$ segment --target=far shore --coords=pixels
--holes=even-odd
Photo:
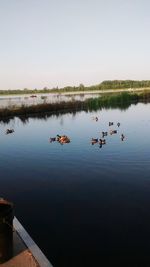
[[[61,92],[58,94],[65,95],[73,95],[78,94],[76,95],[83,94],[102,94],[109,93],[124,92],[141,92],[147,90],[145,91],[150,91],[150,87],[146,88],[133,88],[117,89],[97,90],[87,90],[83,91],[67,92]]]
[[[21,90],[16,93],[10,93],[8,94],[6,90],[6,94],[5,95],[4,90],[2,94],[0,90],[0,98],[7,97],[11,97],[22,96],[26,97],[27,96],[34,95],[38,96],[39,95],[74,95],[91,94],[104,94],[111,93],[128,92],[137,92],[150,91],[150,87],[145,87],[141,88],[133,88],[115,89],[91,90],[76,91],[62,92],[44,92],[35,92],[33,93],[32,91],[28,90],[28,93],[26,93],[22,91]]]

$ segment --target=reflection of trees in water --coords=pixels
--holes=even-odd
[[[85,95],[83,92],[81,95],[80,93],[80,98],[83,99],[84,99]]]
[[[1,125],[5,124],[9,124],[12,119],[13,118],[11,118],[5,117],[7,118],[0,119],[0,124],[3,124]]]
[[[42,98],[43,100],[48,98],[46,97],[48,96],[41,96],[41,100]]]
[[[9,125],[10,128],[15,128],[16,122],[16,118],[5,118],[2,120],[0,120],[0,125],[6,125],[4,126]]]
[[[48,103],[47,102],[47,96],[41,96],[41,99],[44,104]]]
[[[19,117],[21,121],[23,124],[27,124],[29,121],[29,117],[24,116],[20,116],[22,117]]]
[[[63,116],[60,116],[60,125],[63,126],[64,122]]]
[[[135,105],[139,102],[138,100],[138,96],[136,95],[122,94],[119,95],[113,95],[103,97],[95,98],[91,98],[84,101],[74,101],[59,103],[50,104],[50,105],[46,104],[45,107],[43,103],[43,105],[33,107],[28,110],[25,106],[24,109],[23,108],[21,115],[14,115],[10,117],[1,118],[0,121],[4,123],[8,124],[12,118],[18,117],[23,124],[25,124],[29,122],[29,118],[34,118],[46,120],[50,117],[53,116],[60,119],[60,124],[63,125],[63,116],[61,115],[68,114],[72,114],[72,119],[74,119],[77,113],[81,111],[90,112],[94,111],[98,111],[102,109],[119,109],[122,111],[124,111],[129,108],[131,104],[135,104]],[[149,103],[148,98],[145,97],[140,101],[144,103]],[[44,110],[49,109],[46,111]],[[11,116],[11,111],[10,114]],[[6,114],[8,117],[7,113]]]
[[[89,112],[102,110],[104,108],[107,110],[107,109],[114,108],[118,108],[121,110],[126,110],[131,104],[127,106],[124,105],[122,106],[105,107],[89,106],[88,108],[84,108],[82,107],[75,110],[69,110],[59,111],[52,113],[53,112],[41,113],[31,114],[23,116],[23,115],[17,117],[24,125],[28,123],[30,118],[41,119],[46,121],[49,118],[55,115],[56,118],[60,118],[60,123],[62,126],[64,122],[63,119],[63,115],[67,114],[71,114],[72,116],[72,120],[74,120],[77,114],[78,113],[82,111]],[[7,117],[7,118],[0,119],[0,123],[6,124],[10,124],[13,120],[15,124],[15,119],[10,117],[11,118]]]
[[[78,112],[72,112],[72,120],[74,120],[76,116],[76,113]]]
[[[75,101],[75,97],[73,96],[71,96],[71,100],[72,102]]]
[[[0,120],[0,124],[3,125],[1,124],[7,125],[7,124],[11,125],[12,128],[14,128],[17,122],[18,125],[19,121],[23,123],[21,124],[27,124],[29,121],[29,117],[23,116],[19,116],[21,117],[16,117],[12,118],[14,117],[9,117],[1,119]]]

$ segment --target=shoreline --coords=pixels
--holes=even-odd
[[[1,89],[0,92],[0,98],[3,99],[3,97],[9,98],[10,97],[24,97],[28,96],[33,95],[33,94],[37,96],[42,95],[73,95],[90,94],[101,94],[125,92],[137,92],[150,91],[150,87],[143,87],[141,88],[133,88],[115,89],[109,89],[93,90],[88,90],[76,91],[78,90],[72,91],[67,92],[69,91],[63,92],[65,91],[55,92],[43,92],[35,92],[33,93],[32,89],[30,93],[30,90],[26,93],[20,90],[20,92],[14,93],[13,92],[9,94],[10,93],[1,93]]]
[[[133,92],[131,93],[137,92],[150,91],[150,87],[146,87],[148,88],[135,88],[119,89],[109,89],[105,90],[107,89],[101,90],[92,90],[82,91],[76,92],[78,91],[72,92],[64,92],[58,94],[65,95],[70,95],[68,94],[72,95],[87,94],[102,94],[113,93],[128,92]]]

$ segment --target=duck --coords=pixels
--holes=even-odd
[[[109,122],[109,126],[112,126],[114,123],[113,122]]]
[[[61,137],[61,136],[57,134],[56,140],[59,141]]]
[[[92,119],[96,121],[98,121],[98,117],[93,117]]]
[[[14,129],[7,129],[6,132],[6,134],[9,134],[14,132]]]
[[[57,135],[57,141],[61,143],[62,144],[66,143],[70,143],[70,139],[65,135],[59,136],[61,135]]]
[[[91,141],[92,145],[98,142],[98,138],[92,138]]]
[[[49,141],[52,142],[56,141],[56,137],[50,137]]]
[[[111,136],[113,134],[117,134],[117,130],[111,130],[110,132]]]
[[[123,141],[125,137],[124,134],[121,134],[121,140]]]
[[[63,143],[61,144],[66,143],[70,143],[70,139],[66,136],[62,136],[60,140],[60,143]]]
[[[106,140],[104,139],[99,139],[99,144],[101,145],[106,144]]]
[[[108,132],[106,132],[102,131],[102,135],[103,137],[108,135]]]
[[[118,121],[117,126],[120,127],[120,122],[119,123]]]

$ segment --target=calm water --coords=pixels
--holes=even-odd
[[[124,111],[117,109],[103,110],[91,113],[80,112],[75,114],[68,114],[50,117],[46,120],[38,119],[29,119],[25,124],[18,119],[12,120],[7,124],[0,123],[0,195],[14,202],[15,206],[15,214],[35,241],[47,256],[55,267],[60,266],[70,267],[79,266],[114,266],[118,264],[122,266],[150,266],[149,244],[150,240],[150,119],[149,114],[150,104],[137,104]],[[106,136],[107,144],[100,148],[98,144],[91,145],[90,141],[92,137],[101,137],[101,131],[108,131],[112,129],[117,129],[119,134]],[[71,139],[71,143],[62,145],[56,142],[49,144],[49,137],[53,137],[57,134],[67,134]],[[14,128],[15,132],[9,135],[5,135],[6,128]],[[121,132],[127,137],[122,143],[120,137]],[[108,127],[108,121],[113,121],[115,125]],[[93,120],[92,116],[98,116],[98,121]],[[120,127],[115,126],[117,122],[121,123]]]
[[[24,105],[27,106],[39,104],[48,103],[58,103],[64,101],[73,101],[80,100],[82,101],[91,98],[95,98],[100,96],[100,94],[91,92],[93,93],[79,94],[55,94],[57,93],[51,94],[37,94],[36,97],[32,97],[32,95],[16,95],[0,96],[0,107],[2,108],[7,107],[20,106]]]

